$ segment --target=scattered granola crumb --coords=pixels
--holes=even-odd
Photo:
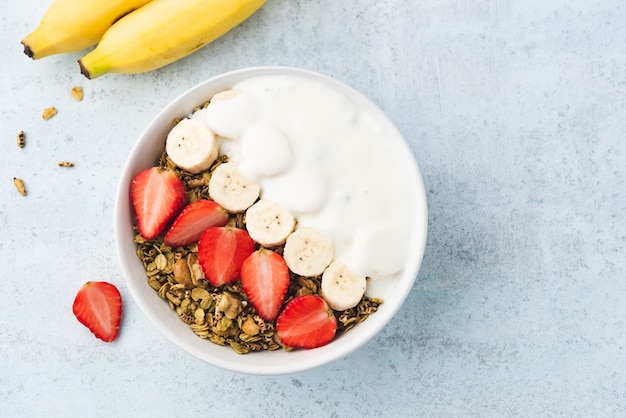
[[[73,167],[74,165],[74,163],[67,161],[62,161],[57,164],[61,167]]]
[[[24,148],[25,144],[25,135],[24,131],[20,131],[17,136],[17,146],[20,148]]]
[[[25,188],[23,180],[15,177],[14,176],[13,181],[18,191],[22,196],[26,196],[27,193]]]
[[[57,109],[54,107],[49,107],[45,109],[44,110],[42,115],[43,119],[48,120],[57,114]]]
[[[71,91],[71,95],[74,99],[78,101],[82,101],[84,96],[83,90],[82,87],[78,86],[74,86]]]

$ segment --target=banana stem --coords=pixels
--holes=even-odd
[[[88,79],[94,79],[109,72],[110,72],[111,68],[108,64],[99,64],[98,61],[99,61],[98,57],[93,55],[95,50],[78,60],[78,65],[79,63],[81,73]]]
[[[24,47],[24,53],[29,57],[33,59],[35,59],[33,50],[32,50],[30,46],[28,45],[23,41],[21,42]]]

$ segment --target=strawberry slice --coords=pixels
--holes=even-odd
[[[248,256],[254,252],[255,248],[254,242],[246,231],[242,229],[231,227],[212,227],[205,230],[200,239],[198,246],[198,260],[207,279],[213,286],[220,286],[227,283],[230,283],[240,277],[241,266]]]
[[[79,290],[75,298],[73,305],[73,312],[79,322],[86,326],[96,337],[106,342],[111,342],[116,339],[119,329],[122,312],[122,302],[120,293],[114,285],[107,282],[93,282],[91,281],[84,284]]]
[[[243,289],[253,306],[261,317],[269,321],[274,321],[280,309],[289,286],[290,278],[289,270],[283,258],[275,252],[261,247],[260,249],[252,253],[244,262],[241,269],[241,279]]]
[[[173,222],[172,225],[164,238],[164,243],[171,247],[175,247],[188,245],[198,241],[204,231],[210,227],[223,226],[228,222],[229,217],[227,211],[214,201],[203,199],[199,199],[186,206]]]
[[[153,167],[140,172],[131,183],[130,196],[137,218],[139,232],[144,238],[149,240],[154,239],[164,231],[175,216],[179,213],[186,203],[186,194],[185,187],[174,171],[157,167]]]
[[[304,295],[295,298],[288,303],[278,318],[276,325],[276,330],[281,341],[285,346],[296,348],[314,348],[322,346],[328,343],[334,338],[337,328],[337,321],[332,311],[324,299],[316,295]]]

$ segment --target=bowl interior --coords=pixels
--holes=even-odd
[[[399,132],[383,112],[367,98],[352,88],[327,76],[305,70],[286,67],[255,67],[230,72],[212,78],[191,88],[173,101],[153,119],[138,139],[127,160],[120,179],[115,206],[114,222],[116,245],[120,264],[130,292],[139,307],[157,328],[178,346],[194,356],[215,366],[233,371],[251,374],[281,374],[302,371],[325,364],[345,356],[371,339],[390,321],[402,304],[413,286],[423,257],[427,228],[427,207],[423,182],[413,155]],[[275,351],[238,355],[228,347],[219,346],[199,338],[178,317],[147,283],[143,265],[137,257],[133,231],[134,215],[129,198],[129,189],[132,179],[142,170],[155,165],[161,153],[173,119],[188,115],[194,107],[208,100],[216,93],[229,88],[237,82],[255,76],[280,74],[304,77],[322,82],[344,94],[377,120],[384,129],[402,161],[410,182],[410,193],[415,222],[407,227],[412,228],[409,256],[402,274],[396,281],[396,288],[386,296],[378,311],[365,321],[327,345],[313,350]]]

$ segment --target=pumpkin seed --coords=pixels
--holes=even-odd
[[[209,292],[205,289],[201,288],[193,288],[191,292],[191,297],[194,301],[198,301],[211,300],[211,296]]]
[[[230,341],[229,343],[231,347],[236,353],[241,354],[246,354],[250,352],[250,349],[244,345],[235,341]]]
[[[202,308],[198,308],[197,310],[196,308],[194,315],[196,324],[201,324],[205,323],[205,312]]]
[[[157,255],[154,261],[155,265],[155,266],[157,269],[162,271],[163,270],[167,267],[167,259],[162,253],[158,255]]]

